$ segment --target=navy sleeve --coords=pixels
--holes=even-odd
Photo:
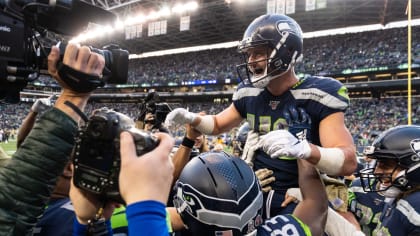
[[[78,219],[74,218],[73,229],[73,236],[82,236],[86,235],[87,231],[87,225],[80,224],[77,220]]]
[[[165,205],[159,202],[149,200],[151,201],[143,201],[135,203],[128,205],[126,210],[129,230],[129,235],[135,235],[139,236],[143,235],[147,236],[151,235],[160,236],[168,236],[169,234],[167,225],[166,220],[166,212]]]

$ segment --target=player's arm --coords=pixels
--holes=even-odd
[[[183,108],[179,108],[175,109],[168,114],[165,121],[165,126],[170,127],[177,125],[190,124],[197,130],[204,134],[209,135],[215,135],[223,133],[229,131],[233,128],[239,125],[243,119],[232,103],[230,106],[221,112],[216,115],[207,115],[201,116],[198,114],[190,112]]]
[[[319,133],[320,140],[322,147],[311,144],[311,154],[307,160],[314,165],[321,171],[329,175],[336,176],[353,174],[357,166],[356,151],[352,137],[345,125],[343,112],[336,112],[326,117],[320,122]]]
[[[314,166],[302,160],[298,160],[299,181],[299,185],[301,190],[303,200],[298,204],[293,213],[293,215],[300,219],[303,222],[311,228],[312,235],[321,235],[323,234],[326,222],[328,209],[328,200],[324,185],[317,170],[314,167]]]

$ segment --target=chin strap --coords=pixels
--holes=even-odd
[[[84,73],[76,70],[66,65],[61,62],[58,62],[57,66],[58,70],[58,74],[63,81],[73,90],[80,93],[86,93],[90,92],[94,90],[98,87],[103,87],[105,84],[104,80],[101,77]]]

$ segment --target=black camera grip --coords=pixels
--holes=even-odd
[[[57,63],[58,74],[63,81],[65,83],[73,90],[77,92],[84,93],[92,92],[94,90],[98,87],[103,87],[105,84],[105,82],[101,80],[102,79],[98,76],[87,74],[76,70],[60,62]]]

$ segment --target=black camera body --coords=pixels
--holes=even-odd
[[[151,134],[141,130],[136,129],[133,121],[128,116],[107,108],[102,108],[95,111],[95,113],[88,119],[87,123],[79,128],[73,153],[73,158],[74,172],[73,181],[76,186],[92,193],[103,197],[104,199],[124,203],[119,193],[119,178],[121,158],[120,155],[120,141],[119,136],[122,131],[128,131],[133,135],[135,142],[137,155],[140,156],[154,149],[158,144],[158,139]]]
[[[47,57],[49,53],[51,45],[55,44],[66,36],[74,36],[80,32],[86,27],[88,22],[112,24],[117,18],[113,13],[79,0],[59,0],[55,1],[31,0],[10,0],[8,1],[0,1],[0,100],[11,103],[15,103],[19,102],[19,92],[26,87],[27,83],[36,80],[47,68]],[[107,46],[102,49],[96,49],[92,47],[92,51],[102,54],[105,58],[105,67],[103,71],[103,79],[106,83],[115,84],[126,84],[128,75],[128,51],[122,49],[115,45]],[[60,34],[59,40],[54,34]]]
[[[158,130],[162,132],[169,132],[161,124],[165,121],[166,117],[172,110],[168,103],[160,102],[159,101],[159,97],[158,93],[153,91],[148,94],[141,105],[142,106],[138,109],[140,110],[139,120],[144,121],[145,118],[147,113],[150,113],[154,115],[155,120],[153,125],[153,129]]]

